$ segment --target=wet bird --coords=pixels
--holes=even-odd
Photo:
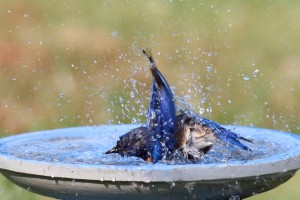
[[[248,142],[252,142],[252,141],[237,134],[215,122],[205,118],[187,109],[181,110],[176,116],[176,108],[173,94],[168,83],[157,67],[149,50],[143,50],[151,65],[150,69],[152,74],[152,94],[147,115],[147,121],[146,125],[135,128],[120,137],[116,146],[106,152],[106,154],[117,153],[123,156],[132,156],[139,157],[146,161],[155,163],[163,159],[172,159],[176,153],[177,154],[189,160],[194,161],[199,159],[210,150],[214,143],[222,141],[221,142],[230,147],[235,146],[247,151],[251,151],[251,149],[242,143],[240,140]]]

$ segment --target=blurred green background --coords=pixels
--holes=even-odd
[[[148,62],[140,52],[143,47],[151,47],[158,65],[176,93],[190,102],[196,111],[207,117],[224,124],[232,124],[261,127],[299,133],[300,65],[300,1],[272,1],[268,0],[246,1],[117,1],[8,1],[0,0],[0,135],[5,136],[39,130],[76,126],[97,125],[111,123],[135,123],[144,122],[150,94],[151,79],[148,69]],[[248,199],[299,199],[299,188],[300,175],[296,175],[293,179],[271,191]],[[49,198],[36,195],[13,185],[1,175],[0,180],[0,200],[27,199],[45,200]]]

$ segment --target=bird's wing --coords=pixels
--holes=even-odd
[[[243,140],[252,143],[252,141],[241,136],[235,133],[230,130],[223,127],[219,124],[218,123],[211,120],[205,118],[195,113],[187,113],[192,117],[192,121],[193,121],[209,128],[213,131],[216,137],[218,138],[222,141],[228,143],[228,144],[233,145],[248,151],[251,151],[251,149],[242,143],[240,140]]]

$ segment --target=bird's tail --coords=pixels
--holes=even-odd
[[[149,60],[151,65],[150,69],[152,73],[152,96],[150,101],[150,105],[147,116],[147,121],[150,128],[154,130],[153,136],[155,140],[155,144],[152,151],[153,162],[156,162],[169,154],[174,151],[176,142],[175,137],[177,129],[177,122],[175,104],[173,94],[168,83],[156,66],[149,49],[143,50],[143,52]]]

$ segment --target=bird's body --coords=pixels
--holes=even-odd
[[[154,144],[153,135],[152,137],[151,131],[147,127],[141,126],[131,130],[125,134],[120,137],[118,141],[116,146],[107,152],[105,153],[118,153],[122,156],[132,156],[139,157],[145,160],[148,160],[151,155],[151,149]]]
[[[181,113],[177,116],[179,123],[180,131],[177,135],[177,148],[179,152],[180,153],[186,158],[193,161],[198,159],[203,155],[208,152],[217,139],[212,130],[206,126],[198,122],[193,120],[191,114],[190,116],[190,112],[186,110],[187,111],[181,111]]]
[[[192,161],[198,160],[203,155],[209,151],[215,142],[219,141],[232,146],[236,146],[244,150],[252,151],[252,150],[239,141],[242,140],[250,142],[251,141],[238,135],[215,122],[202,117],[192,111],[186,110],[180,110],[176,116],[176,109],[173,94],[166,80],[157,68],[149,51],[142,50],[143,52],[148,58],[151,64],[152,80],[152,96],[150,101],[150,105],[147,116],[147,124],[145,125],[131,130],[127,133],[121,136],[115,147],[105,153],[118,153],[123,156],[132,156],[139,157],[149,162],[155,163],[162,159],[168,159],[172,158],[174,154],[178,152],[182,156]]]

